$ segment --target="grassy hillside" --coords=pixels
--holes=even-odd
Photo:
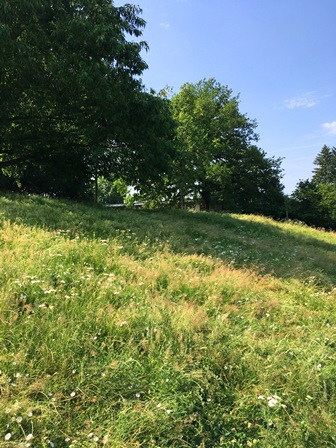
[[[84,206],[65,201],[10,195],[0,197],[0,445],[6,447],[213,447],[336,447],[335,413],[336,409],[336,235],[298,225],[277,223],[263,217],[168,211],[120,210]]]

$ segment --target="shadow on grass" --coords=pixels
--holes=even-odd
[[[61,230],[67,233],[67,238],[78,236],[101,239],[117,238],[122,241],[126,251],[136,256],[135,245],[147,242],[149,257],[151,252],[166,246],[176,254],[202,254],[220,259],[234,267],[251,269],[263,275],[270,274],[280,278],[310,281],[327,288],[332,288],[336,283],[336,234],[321,232],[306,227],[281,225],[273,221],[226,214],[184,212],[177,210],[124,210],[81,204],[69,201],[49,199],[39,197],[7,194],[0,197],[0,218],[32,227],[39,227],[48,230]]]

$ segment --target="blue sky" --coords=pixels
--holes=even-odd
[[[270,156],[283,157],[285,192],[290,193],[300,179],[310,178],[314,167],[313,162],[323,145],[336,146],[336,36],[335,32],[336,10],[336,0],[129,0],[143,9],[142,17],[148,22],[142,36],[151,49],[143,55],[150,68],[143,73],[142,80],[146,87],[158,90],[168,85],[176,92],[186,82],[196,83],[202,79],[212,77],[233,90],[233,95],[240,94],[240,111],[258,122],[259,146]],[[126,3],[119,0],[114,3],[118,5]]]

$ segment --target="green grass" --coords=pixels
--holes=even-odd
[[[26,446],[39,447],[248,447],[336,447],[335,413],[336,409],[336,235],[297,224],[279,223],[263,217],[174,211],[119,210],[81,205],[72,202],[5,194],[0,200],[0,445],[6,447]]]

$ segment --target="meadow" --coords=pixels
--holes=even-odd
[[[290,222],[282,223],[260,216],[206,213],[174,210],[124,210],[85,205],[68,201],[2,193],[0,204],[0,447],[7,447],[182,447],[256,447],[297,448],[336,447],[336,234]]]

